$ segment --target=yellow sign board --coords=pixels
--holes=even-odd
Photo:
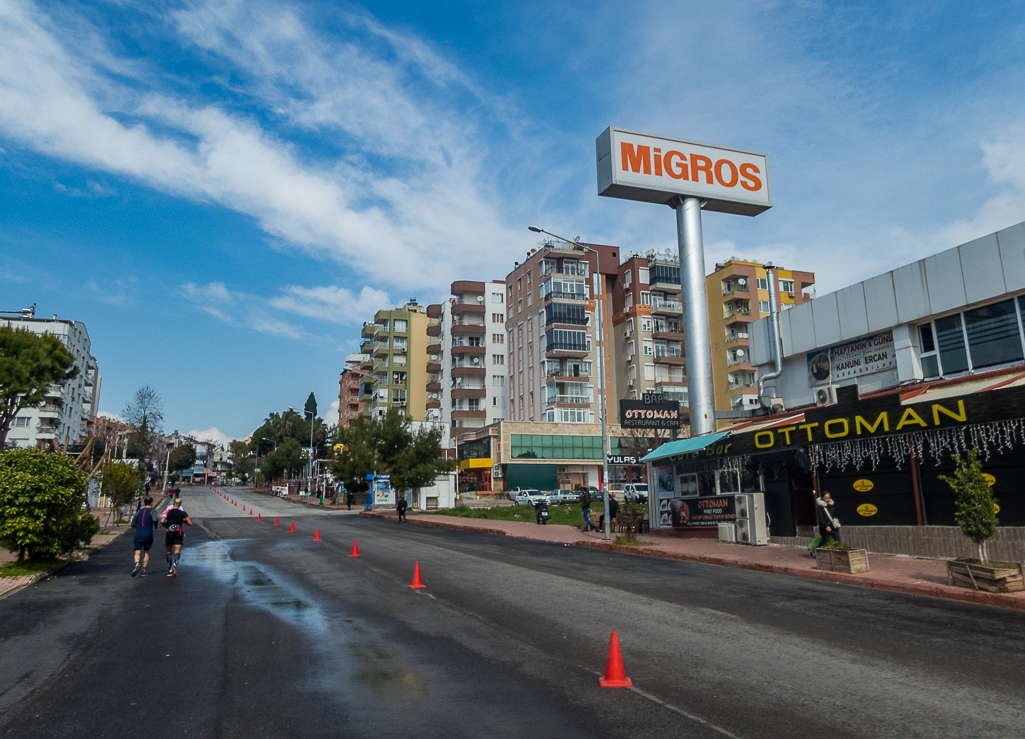
[[[991,505],[993,505],[994,514],[998,514],[1000,511],[1000,506],[996,503],[995,502]]]
[[[464,459],[459,462],[459,470],[485,468],[489,468],[493,466],[493,462],[492,458],[475,458],[471,459]]]
[[[856,491],[861,492],[867,492],[873,489],[874,484],[871,480],[865,479],[860,479],[853,482],[853,487]]]
[[[862,516],[869,517],[875,515],[878,511],[877,507],[868,503],[866,503],[861,505],[856,509],[858,514]]]
[[[995,476],[989,473],[983,473],[983,477],[985,480],[988,486],[992,487],[995,484],[996,480]]]

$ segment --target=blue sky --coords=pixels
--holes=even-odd
[[[596,197],[594,139],[608,124],[768,152],[775,208],[755,218],[705,214],[707,265],[735,255],[816,271],[819,294],[1025,219],[1025,7],[1021,3],[867,2],[490,2],[293,3],[253,1],[38,3],[0,0],[0,310],[38,304],[38,313],[85,321],[103,374],[101,410],[117,413],[137,386],[151,383],[165,399],[167,427],[244,436],[271,410],[301,405],[312,389],[325,410],[334,399],[345,353],[356,349],[361,322],[409,297],[437,302],[453,279],[500,279],[537,240],[526,225],[638,250],[675,246],[675,224],[669,209]]]

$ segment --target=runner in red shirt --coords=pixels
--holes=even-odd
[[[181,498],[176,498],[172,508],[164,512],[161,518],[161,523],[166,527],[165,539],[166,555],[168,566],[167,577],[177,577],[177,566],[180,559],[184,535],[184,525],[193,525],[189,515],[181,507]]]

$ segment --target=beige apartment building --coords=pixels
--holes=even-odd
[[[425,309],[412,298],[406,305],[397,309],[377,311],[373,323],[363,324],[360,351],[365,357],[360,366],[369,374],[362,384],[358,401],[367,403],[366,412],[372,418],[382,417],[391,407],[403,411],[415,421],[429,420],[427,414],[428,391],[427,332],[429,321]]]

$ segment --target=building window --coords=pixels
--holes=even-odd
[[[552,303],[545,307],[544,316],[546,326],[555,323],[577,325],[588,325],[587,314],[584,305],[575,303]]]
[[[492,342],[496,344],[503,344],[505,339],[504,334],[498,333],[494,333],[496,334],[492,334]]]
[[[395,366],[405,366],[407,363],[407,355],[403,354],[397,354],[392,356],[392,364]]]
[[[406,385],[406,372],[399,372],[397,371],[392,373],[392,385]]]
[[[651,293],[646,291],[641,291],[641,305],[651,305]]]
[[[492,313],[492,322],[497,323],[504,323],[504,317],[499,313]]]
[[[770,313],[770,305],[769,301],[759,301],[759,311],[762,313]]]
[[[632,332],[634,328],[634,319],[629,317],[625,323],[625,332]]]
[[[522,299],[518,299],[517,302],[517,313],[522,312]]]
[[[624,310],[629,310],[633,305],[633,292],[626,292],[624,295]]]
[[[407,331],[408,325],[408,321],[401,319],[396,319],[394,322],[394,327],[393,331],[396,333],[403,333]]]
[[[505,387],[505,377],[502,375],[493,375],[492,378],[492,387]]]
[[[645,339],[642,343],[643,354],[647,356],[653,356],[653,341]]]
[[[392,396],[393,402],[400,404],[406,403],[407,397],[407,391],[404,389],[399,389],[397,388],[392,390]]]
[[[651,317],[641,317],[641,330],[648,332],[652,331],[652,321]]]
[[[757,289],[762,290],[768,290],[768,283],[767,278],[757,278],[756,281],[757,285]]]
[[[946,317],[919,326],[920,353],[923,375],[927,378],[952,375],[998,365],[1021,361],[1023,357],[1022,332],[1018,318],[1025,319],[1025,296],[1018,297],[1018,308],[1016,312],[1014,298]]]
[[[510,434],[511,455],[515,459],[579,459],[600,460],[602,456],[601,436],[546,435]],[[584,420],[567,422],[588,422],[589,412],[582,409],[558,409],[573,412],[573,418],[580,418],[582,413]],[[553,412],[548,415],[549,421],[559,418]]]
[[[500,304],[504,302],[504,295],[500,292],[492,292],[492,302]]]
[[[644,379],[647,381],[655,381],[655,364],[644,364]]]
[[[585,331],[579,330],[555,329],[546,332],[546,350],[588,351],[588,339]]]
[[[638,282],[645,285],[649,284],[649,268],[643,267],[638,267]]]
[[[785,293],[794,293],[794,280],[780,280],[780,290]]]
[[[681,283],[679,266],[662,265],[657,264],[650,267],[652,280],[651,281],[655,283],[663,283],[675,285],[680,285]]]
[[[500,354],[493,354],[493,365],[497,366],[505,364],[505,356]],[[522,361],[522,349],[520,349],[521,354],[520,355]]]
[[[30,421],[30,417],[23,417],[19,416],[14,419],[13,427],[25,427],[29,426]]]
[[[527,305],[529,308],[532,304],[532,297],[533,293],[532,291],[527,293]]]
[[[626,270],[624,274],[624,286],[629,287],[632,283],[632,270]]]

